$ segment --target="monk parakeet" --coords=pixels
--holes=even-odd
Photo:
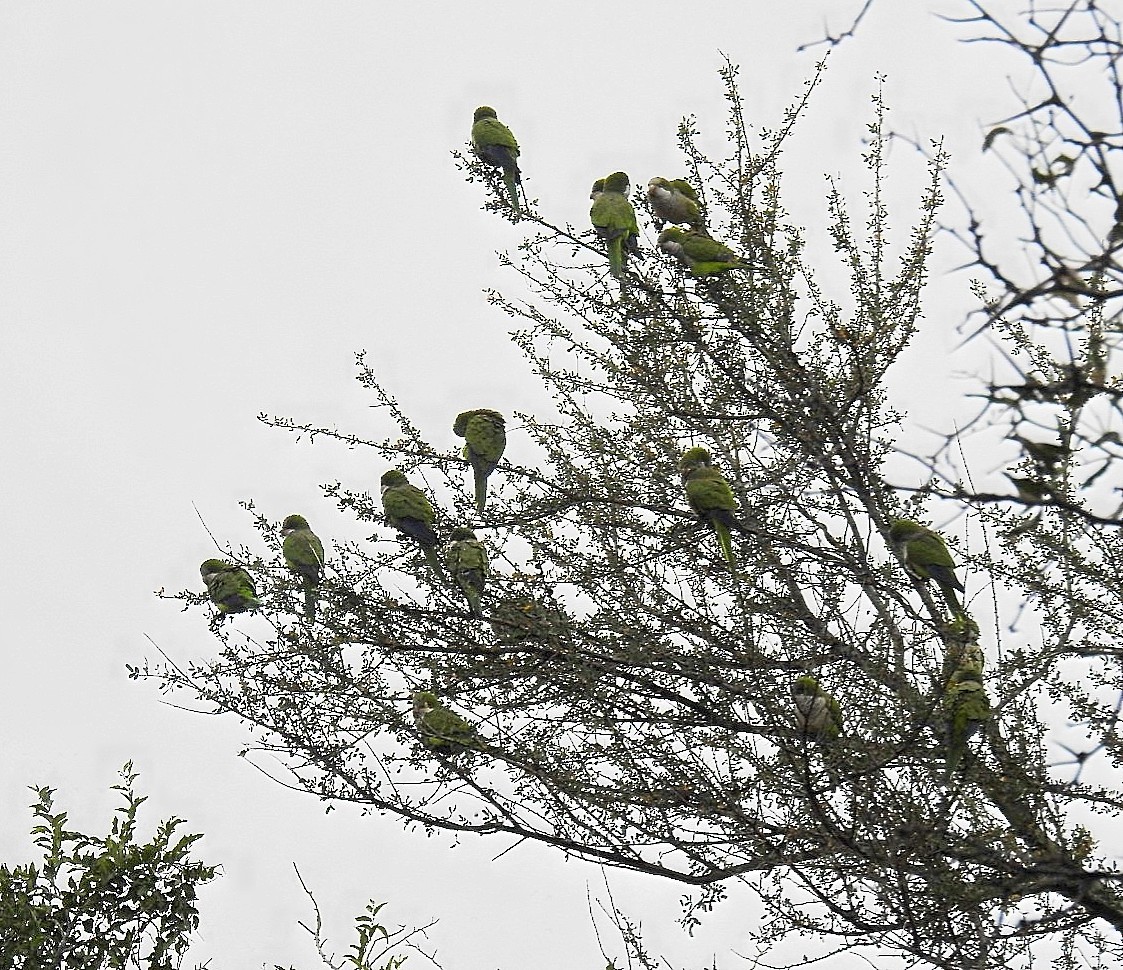
[[[662,229],[666,222],[689,225],[697,230],[704,226],[697,192],[684,179],[669,180],[657,177],[650,180],[647,187],[647,198],[655,218],[655,229]]]
[[[507,195],[517,216],[520,212],[519,205],[519,187],[522,183],[522,174],[519,170],[519,145],[510,129],[496,117],[495,110],[485,104],[478,107],[472,117],[472,149],[487,163],[503,170],[503,181],[507,187]]]
[[[476,619],[483,619],[480,601],[485,585],[489,569],[486,550],[482,542],[478,540],[471,529],[464,527],[456,527],[451,534],[451,540],[445,552],[445,564],[453,580],[466,596],[471,614]]]
[[[433,506],[422,491],[409,483],[405,475],[397,469],[391,469],[384,473],[380,479],[382,502],[387,523],[393,528],[416,541],[422,550],[431,568],[438,579],[444,581],[444,576],[436,550],[440,540],[432,527],[436,517]]]
[[[500,642],[510,645],[522,644],[528,641],[555,642],[566,634],[568,627],[565,616],[560,610],[544,605],[529,597],[507,598],[500,601],[490,613],[489,624]]]
[[[639,254],[638,241],[639,229],[634,210],[628,198],[629,182],[628,176],[622,172],[617,172],[605,178],[602,192],[594,201],[590,211],[590,217],[599,237],[606,241],[612,276],[619,278],[623,273],[625,253]]]
[[[1016,476],[1006,473],[1007,477],[1016,489],[1018,498],[1027,503],[1040,503],[1052,498],[1054,494],[1054,488],[1047,482],[1033,478]]]
[[[307,521],[303,516],[294,514],[286,517],[282,524],[281,534],[284,538],[282,549],[284,558],[289,568],[301,577],[304,590],[305,616],[309,622],[315,621],[317,588],[323,574],[324,562],[324,551],[321,541],[310,529]]]
[[[727,481],[718,469],[708,464],[697,464],[686,461],[688,455],[705,452],[705,449],[690,449],[680,462],[681,473],[689,504],[700,520],[709,524],[717,536],[722,553],[732,572],[736,575],[736,565],[733,555],[731,536],[731,529],[735,528],[744,533],[744,527],[733,514],[738,507],[732,491]]]
[[[982,680],[981,669],[970,663],[965,663],[953,674],[944,696],[943,702],[947,733],[946,778],[950,777],[960,763],[966,750],[967,742],[991,716],[990,704]]]
[[[499,412],[487,408],[459,413],[453,425],[454,433],[467,439],[463,451],[464,456],[471,464],[474,474],[475,504],[481,513],[485,508],[487,478],[496,468],[505,448],[505,420]]]
[[[418,690],[412,696],[412,712],[415,725],[423,743],[435,751],[444,754],[455,754],[469,747],[477,747],[475,729],[466,721],[442,705],[433,693]]]
[[[691,230],[684,230],[675,226],[664,228],[658,238],[659,248],[670,255],[674,256],[696,276],[703,277],[718,274],[728,270],[748,268],[747,264],[728,247],[704,234]]]
[[[1071,450],[1059,443],[1034,441],[1018,436],[1017,438],[1025,451],[1042,470],[1051,475],[1069,456]]]
[[[238,613],[258,608],[262,604],[257,598],[251,575],[243,568],[223,560],[209,559],[201,564],[200,571],[211,600],[222,614]]]
[[[910,575],[924,582],[935,581],[953,614],[962,613],[962,608],[955,591],[964,592],[964,587],[954,573],[954,562],[939,534],[915,521],[906,519],[896,519],[890,523],[890,541]]]
[[[796,679],[791,689],[795,712],[796,724],[804,736],[817,741],[829,741],[838,738],[842,731],[843,721],[840,705],[835,698],[821,688],[815,678],[805,674]]]
[[[979,645],[979,627],[972,618],[965,613],[957,613],[947,625],[943,633],[943,638],[945,647],[942,674],[944,687],[949,682],[953,673],[961,667],[968,666],[982,673],[985,661],[984,653]]]

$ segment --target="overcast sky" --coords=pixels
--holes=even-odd
[[[152,592],[199,586],[198,564],[214,552],[193,505],[216,535],[236,543],[256,538],[238,501],[252,498],[270,518],[302,511],[329,545],[340,518],[318,484],[335,480],[371,489],[380,470],[367,455],[318,441],[312,448],[255,421],[262,410],[375,436],[388,432],[354,378],[354,352],[364,349],[416,422],[437,440],[463,405],[534,411],[543,397],[507,340],[508,320],[485,303],[483,288],[519,286],[494,253],[517,245],[521,230],[479,211],[483,188],[464,183],[449,154],[466,141],[474,107],[491,103],[519,138],[528,190],[556,220],[585,224],[591,180],[621,167],[637,182],[684,171],[674,138],[680,117],[693,112],[716,147],[724,130],[720,53],[739,64],[750,117],[774,127],[824,51],[795,52],[859,1],[712,0],[691,10],[678,3],[503,2],[32,2],[0,3],[0,436],[0,494],[7,526],[2,572],[4,704],[0,706],[0,860],[28,861],[28,784],[53,785],[77,829],[106,831],[117,769],[130,757],[140,772],[147,822],[178,814],[204,835],[198,854],[225,873],[203,896],[203,927],[188,964],[211,960],[212,969],[315,963],[296,921],[309,915],[291,866],[299,865],[341,947],[367,897],[390,900],[390,921],[441,921],[431,935],[447,970],[574,970],[604,966],[586,912],[585,885],[601,886],[599,871],[528,844],[491,862],[508,844],[426,835],[346,806],[328,815],[315,799],[283,788],[235,754],[249,735],[233,718],[206,718],[167,706],[151,684],[127,681],[124,664],[157,657],[150,640],[181,662],[216,652],[200,613],[183,614]],[[991,178],[978,150],[985,124],[1013,110],[996,48],[964,45],[921,4],[881,0],[855,38],[838,49],[811,112],[787,153],[789,206],[816,234],[822,230],[824,175],[833,174],[855,201],[866,187],[860,157],[876,74],[885,73],[893,124],[924,139],[945,137],[960,181]],[[647,929],[651,948],[680,964],[735,966],[756,913],[744,895],[720,908],[694,941],[671,924],[682,888],[612,872],[617,898]],[[914,363],[952,348],[968,298],[966,278],[938,276]],[[920,163],[900,145],[893,152],[891,193],[902,242],[924,183]],[[922,416],[935,395],[916,380],[900,385],[897,403]],[[960,260],[950,249],[936,254],[942,268]]]

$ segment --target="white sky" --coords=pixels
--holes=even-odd
[[[76,828],[105,832],[120,764],[135,760],[148,823],[176,814],[205,835],[199,854],[226,872],[203,896],[203,931],[187,962],[230,968],[315,963],[296,921],[309,915],[291,866],[295,861],[316,893],[341,950],[367,897],[390,900],[390,921],[442,921],[431,934],[447,970],[602,967],[585,910],[585,883],[600,884],[598,871],[527,844],[492,863],[506,843],[431,838],[347,807],[327,815],[312,797],[281,788],[234,754],[248,735],[234,720],[201,718],[164,705],[152,685],[128,682],[123,665],[156,655],[146,636],[182,662],[215,652],[199,612],[186,617],[151,591],[199,586],[198,563],[213,552],[191,503],[220,538],[254,541],[238,500],[252,497],[267,516],[303,512],[326,543],[347,528],[317,485],[336,479],[371,488],[379,471],[367,455],[319,442],[311,448],[254,421],[260,410],[376,436],[386,430],[354,379],[353,353],[366,347],[384,380],[422,427],[438,439],[464,405],[533,410],[542,396],[506,339],[508,321],[484,303],[483,287],[518,284],[498,268],[494,251],[516,245],[521,230],[479,212],[483,188],[463,183],[448,153],[464,145],[475,105],[491,103],[519,137],[528,189],[555,218],[584,224],[591,180],[621,167],[637,181],[682,173],[674,135],[681,115],[696,113],[716,146],[724,127],[719,49],[740,65],[749,107],[766,127],[776,123],[824,49],[797,56],[794,50],[859,1],[713,0],[684,16],[682,4],[529,3],[53,2],[10,0],[0,6],[0,456],[8,551],[1,561],[4,702],[0,709],[0,860],[28,860],[28,784],[54,785]],[[876,72],[885,72],[894,125],[925,138],[946,136],[960,181],[990,177],[978,150],[984,124],[1012,110],[994,47],[962,46],[921,4],[881,0],[857,37],[837,50],[812,112],[788,153],[790,208],[814,230],[823,227],[823,174],[836,174],[855,201],[865,187],[859,157]],[[626,910],[644,921],[651,948],[680,964],[733,966],[753,916],[743,899],[719,908],[700,943],[670,925],[682,887],[615,873],[610,880]],[[938,278],[919,354],[944,354],[968,303],[965,277]],[[918,162],[898,145],[892,158],[901,242],[923,185]],[[940,395],[912,380],[897,402],[922,414]]]

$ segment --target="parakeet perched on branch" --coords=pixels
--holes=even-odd
[[[441,581],[445,579],[436,550],[440,541],[433,528],[435,520],[435,511],[427,496],[419,489],[409,483],[405,475],[397,469],[389,469],[380,478],[382,502],[387,523],[396,530],[417,542],[437,578]]]
[[[456,527],[451,534],[451,540],[445,552],[445,564],[453,580],[466,596],[471,614],[476,619],[484,619],[480,604],[489,569],[486,548],[471,529],[464,527]]]
[[[324,564],[324,551],[321,541],[310,529],[307,520],[301,515],[294,514],[286,517],[282,524],[281,534],[284,538],[282,549],[283,556],[290,570],[298,574],[302,580],[304,591],[305,616],[309,622],[315,621],[317,588],[323,574]]]
[[[1061,464],[1065,462],[1072,451],[1060,443],[1052,442],[1040,442],[1016,436],[1016,440],[1021,444],[1025,452],[1045,474],[1053,474]]]
[[[423,743],[436,752],[451,755],[472,747],[478,747],[475,729],[466,721],[442,705],[432,692],[419,691],[412,694],[412,712],[415,725]]]
[[[500,601],[490,613],[489,623],[498,640],[508,646],[534,642],[556,645],[568,633],[568,625],[565,615],[559,610],[543,604],[527,596],[506,598]]]
[[[691,230],[684,230],[675,226],[670,226],[659,232],[658,243],[660,250],[675,257],[696,276],[703,277],[717,274],[733,269],[749,268],[749,264],[745,263],[739,256],[726,246],[704,234]]]
[[[501,413],[486,408],[459,413],[453,425],[454,433],[465,438],[466,442],[463,451],[464,456],[471,464],[474,475],[475,503],[480,513],[484,510],[486,502],[486,485],[488,477],[496,468],[505,448],[505,421]]]
[[[625,253],[635,255],[639,253],[638,241],[639,229],[634,210],[628,198],[629,184],[628,176],[621,171],[604,178],[603,191],[594,201],[590,211],[590,218],[598,236],[606,241],[612,276],[619,278],[623,275]]]
[[[200,573],[206,585],[209,597],[222,614],[238,613],[258,608],[261,604],[257,597],[251,576],[244,568],[226,561],[217,559],[208,559],[201,564]]]
[[[890,522],[890,541],[910,575],[923,582],[935,581],[948,605],[953,615],[962,612],[962,608],[955,591],[964,592],[964,587],[954,573],[954,562],[939,534],[915,521],[906,519],[897,519]]]
[[[843,726],[843,719],[840,705],[832,695],[822,690],[815,678],[808,675],[803,675],[796,679],[792,687],[792,695],[797,726],[804,736],[817,741],[830,741],[840,736]]]
[[[684,179],[670,180],[657,177],[650,180],[647,187],[647,198],[655,218],[655,228],[660,231],[666,222],[689,225],[695,229],[701,230],[703,226],[702,212],[697,193]]]
[[[730,486],[720,471],[709,463],[709,454],[704,448],[691,448],[680,458],[680,470],[689,504],[700,520],[710,525],[717,536],[722,553],[732,572],[736,575],[736,565],[732,550],[731,529],[747,532],[743,524],[732,514],[738,507]]]
[[[972,618],[965,613],[956,613],[944,630],[942,636],[944,643],[944,658],[942,672],[944,687],[949,683],[954,672],[965,665],[977,670],[981,675],[985,662],[984,654],[979,644],[979,627]]]
[[[967,742],[991,716],[990,704],[982,680],[981,667],[969,662],[961,665],[953,675],[945,693],[943,701],[947,735],[946,769],[945,778],[949,779],[961,762],[966,750]]]
[[[488,106],[480,106],[474,112],[471,139],[472,146],[477,155],[485,162],[501,169],[512,209],[517,215],[521,213],[517,188],[521,185],[521,173],[518,165],[519,149],[517,142],[510,130],[498,120],[495,110]]]

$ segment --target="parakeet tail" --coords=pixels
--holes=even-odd
[[[504,169],[504,178],[511,206],[516,215],[521,215],[518,194],[518,181],[517,170]]]
[[[487,475],[477,470],[474,473],[474,481],[475,503],[478,510],[482,513],[485,509],[486,499]]]
[[[736,576],[736,565],[733,553],[730,529],[723,523],[715,520],[713,524],[714,529],[717,536],[722,553],[729,565],[731,572]]]
[[[479,620],[485,618],[480,605],[480,598],[479,593],[470,589],[466,591],[466,596],[468,601],[470,612],[473,618]]]
[[[304,589],[304,610],[306,619],[310,622],[314,622],[316,617],[317,589],[313,584],[306,583]]]
[[[949,606],[953,616],[958,615],[964,611],[953,587],[945,583],[940,583],[939,587],[944,598]]]
[[[618,235],[608,240],[608,252],[610,264],[610,271],[613,276],[619,279],[623,274],[623,235]]]
[[[435,548],[431,547],[422,549],[430,567],[440,582],[447,582]]]
[[[955,771],[963,757],[964,749],[964,743],[950,740],[945,763],[944,781],[945,785],[950,783]]]

